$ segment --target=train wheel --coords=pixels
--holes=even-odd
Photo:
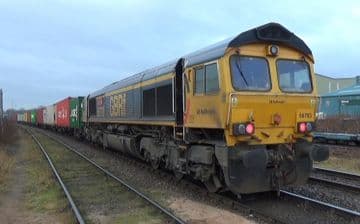
[[[204,182],[205,185],[209,192],[214,193],[218,192],[221,188],[222,184],[221,186],[220,180],[215,176],[212,176],[208,181]]]
[[[160,167],[160,160],[156,158],[152,158],[154,159],[150,159],[150,161],[152,168],[156,170],[157,169]]]
[[[184,174],[178,171],[174,170],[173,172],[176,179],[176,180],[180,181],[184,176]]]

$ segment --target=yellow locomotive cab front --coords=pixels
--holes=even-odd
[[[244,192],[263,191],[280,188],[280,186],[292,184],[302,184],[306,181],[311,171],[313,160],[320,161],[327,159],[328,155],[328,149],[313,146],[311,132],[314,127],[316,108],[316,91],[312,57],[296,50],[283,45],[275,45],[264,43],[256,43],[237,48],[229,49],[224,59],[224,72],[228,78],[227,83],[230,90],[228,96],[228,106],[225,135],[228,148],[228,162],[227,172],[229,188],[236,192]]]
[[[277,51],[276,55],[268,56],[267,49],[272,47],[265,44],[246,45],[239,49],[232,49],[228,54],[227,61],[229,65],[228,73],[230,77],[229,107],[227,121],[227,145],[233,146],[240,142],[245,142],[252,145],[261,144],[271,144],[294,143],[298,137],[311,142],[311,132],[315,120],[316,102],[316,93],[312,62],[309,58],[294,50],[283,46],[276,46]],[[299,125],[305,124],[306,130],[299,129]],[[248,126],[251,130],[246,130]]]

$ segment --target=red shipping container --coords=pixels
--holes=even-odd
[[[41,108],[37,109],[37,124],[42,124],[40,125],[44,124],[43,112],[45,108]]]
[[[56,103],[56,125],[59,127],[70,127],[70,102],[71,98],[69,97],[65,99]]]

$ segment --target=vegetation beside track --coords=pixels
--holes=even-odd
[[[360,161],[359,163],[360,155],[360,148],[358,147],[352,147],[333,145],[335,146],[330,146],[330,156],[328,160],[318,163],[315,164],[316,166],[324,168],[328,168],[338,170],[340,171],[351,172],[355,173],[360,174]]]
[[[49,155],[78,207],[80,211],[84,216],[86,223],[163,223],[168,221],[158,210],[149,205],[115,181],[89,163],[73,153],[60,144],[39,133],[35,134]]]
[[[10,122],[4,121],[0,127],[0,193],[4,191],[6,189],[6,185],[9,174],[13,166],[15,161],[14,156],[14,154],[11,149],[12,147],[11,145],[15,143],[17,136],[17,130],[14,123]]]
[[[74,223],[73,215],[68,208],[68,205],[60,187],[55,180],[47,164],[39,150],[29,136],[24,131],[13,126],[7,134],[9,138],[0,144],[0,217],[4,217],[0,222],[5,223]]]
[[[27,164],[26,171],[27,176],[26,187],[26,197],[27,201],[26,206],[31,209],[33,209],[38,212],[48,212],[57,215],[60,221],[64,223],[76,223],[71,212],[64,194],[60,186],[56,181],[52,172],[47,162],[42,155],[37,146],[30,136],[26,136],[23,140],[24,144],[28,146],[28,150],[25,151],[25,156]]]
[[[14,164],[15,160],[13,155],[8,151],[9,149],[9,147],[0,143],[0,193],[4,191],[5,191],[7,183],[8,178],[11,170]]]

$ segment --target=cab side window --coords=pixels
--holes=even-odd
[[[218,72],[216,63],[212,63],[200,68],[195,69],[195,89],[194,93],[197,95],[213,94],[218,92],[219,88]]]
[[[203,94],[205,89],[205,70],[203,66],[202,68],[196,69],[195,74],[195,94]]]

